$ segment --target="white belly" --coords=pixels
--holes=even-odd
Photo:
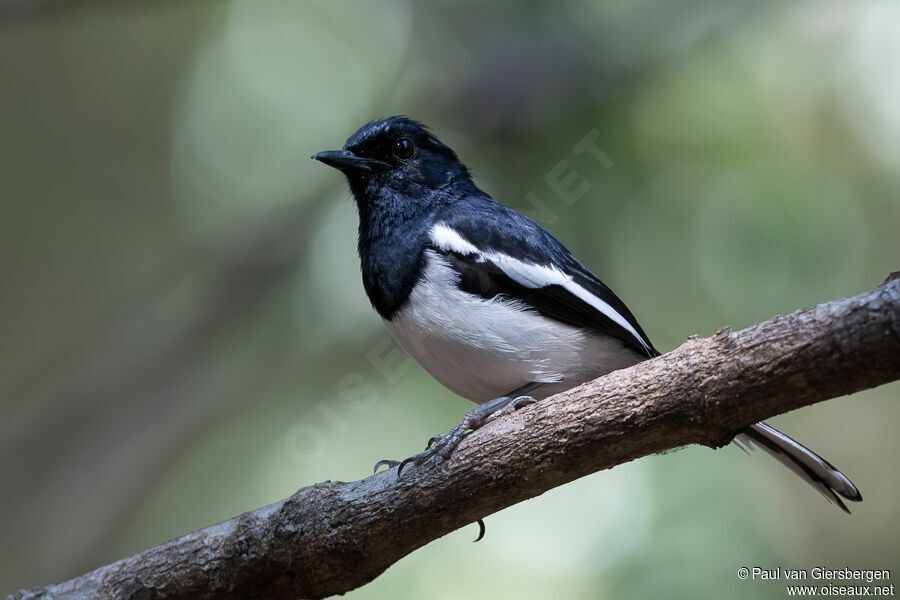
[[[427,251],[425,272],[402,309],[386,325],[395,339],[439,382],[461,396],[480,404],[515,390],[530,382],[553,383],[535,390],[531,395],[541,398],[617,369],[635,364],[643,358],[614,339],[604,335],[584,331],[547,318],[515,301],[500,296],[486,299],[469,294],[457,288],[457,275],[445,260],[433,252]]]

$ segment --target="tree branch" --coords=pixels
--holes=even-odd
[[[735,333],[727,328],[704,340],[693,336],[677,349],[661,357],[606,376],[501,417],[467,437],[442,468],[410,468],[398,481],[395,468],[355,482],[324,482],[302,489],[287,499],[190,534],[57,585],[17,592],[10,599],[112,598],[319,598],[352,590],[372,580],[393,563],[426,543],[487,515],[578,478],[647,455],[690,444],[720,447],[749,424],[807,405],[900,379],[900,279],[895,272],[876,290],[771,319]]]

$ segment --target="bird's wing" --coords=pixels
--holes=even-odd
[[[430,248],[444,256],[459,274],[459,285],[464,291],[487,298],[502,295],[519,301],[545,316],[567,324],[605,334],[621,341],[624,345],[649,358],[659,354],[652,345],[633,315],[619,298],[587,269],[556,239],[533,221],[515,211],[488,199],[483,199],[474,206],[453,207],[438,214],[429,233]]]

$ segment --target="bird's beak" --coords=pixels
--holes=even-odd
[[[360,170],[371,170],[373,166],[384,165],[383,161],[358,156],[347,150],[340,150],[336,151],[322,151],[310,157],[327,165],[346,173],[351,171]]]

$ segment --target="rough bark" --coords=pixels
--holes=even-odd
[[[9,598],[131,598],[318,598],[349,591],[371,581],[397,560],[432,540],[487,515],[578,478],[647,455],[690,444],[718,447],[728,443],[736,432],[757,421],[807,405],[900,379],[900,279],[895,272],[876,290],[771,319],[735,333],[727,328],[704,340],[693,336],[677,349],[661,357],[609,375],[498,418],[466,438],[452,457],[439,468],[410,468],[398,481],[395,468],[355,482],[324,482],[302,489],[287,499],[190,534],[57,585],[17,592]]]

